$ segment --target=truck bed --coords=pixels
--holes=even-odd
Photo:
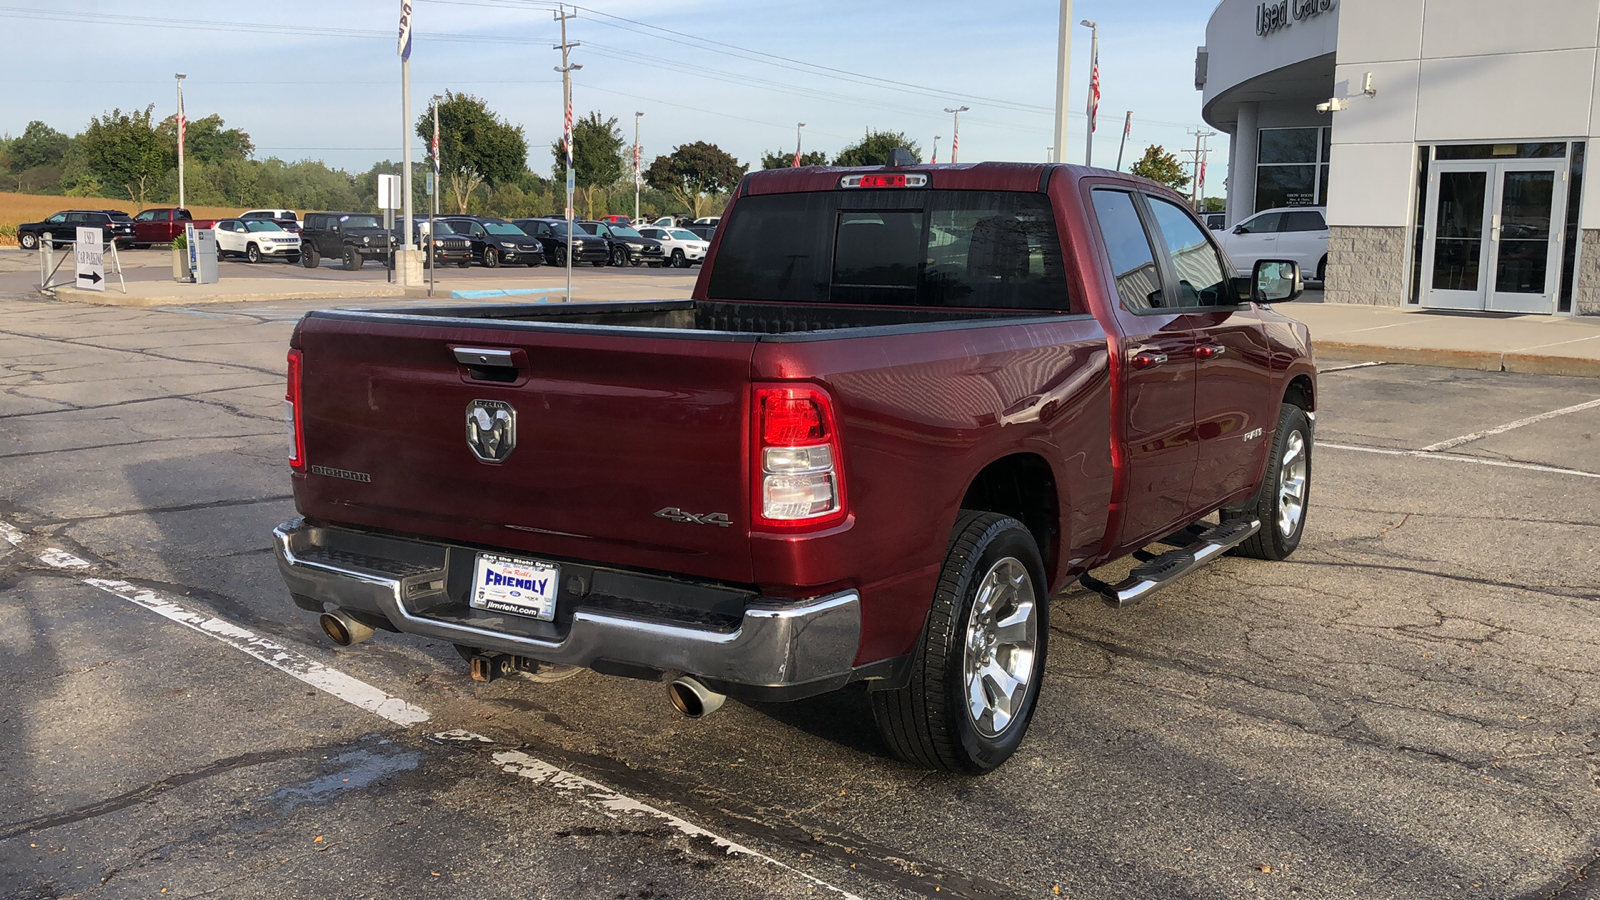
[[[618,328],[699,332],[710,338],[754,340],[766,336],[807,335],[843,329],[900,330],[942,325],[959,326],[1013,321],[1019,318],[1060,317],[1060,313],[1044,313],[1034,310],[995,310],[713,301],[683,300],[662,301],[412,307],[371,310],[334,310],[312,313],[316,318],[352,318],[370,322],[375,318],[401,320],[419,318],[454,320],[437,324],[506,328],[516,323],[563,326],[563,330],[599,327],[612,334]]]

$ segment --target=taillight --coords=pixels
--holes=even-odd
[[[753,520],[758,527],[783,530],[812,529],[840,522],[847,516],[838,430],[830,398],[822,389],[810,386],[767,386],[754,388],[752,424],[754,457]]]
[[[301,414],[302,384],[302,350],[290,350],[287,357],[287,384],[285,406],[285,417],[289,432],[289,461],[293,470],[303,472],[306,468]]]

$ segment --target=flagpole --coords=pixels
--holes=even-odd
[[[579,243],[575,235],[574,216],[575,175],[573,161],[573,113],[571,91],[571,73],[582,66],[569,63],[569,50],[579,45],[567,41],[566,22],[568,18],[576,17],[576,11],[568,13],[563,5],[554,17],[561,23],[562,43],[557,46],[562,55],[562,65],[556,69],[563,75],[563,86],[565,105],[564,138],[566,161],[566,202],[565,213],[567,246],[566,259],[566,302],[571,302],[573,258]]]
[[[937,165],[937,147],[939,140],[943,137],[935,135],[933,145],[932,158],[929,160],[931,165]]]
[[[438,206],[438,199],[441,188],[441,169],[439,153],[440,140],[439,135],[440,130],[438,104],[438,96],[434,95],[432,102],[433,136],[431,147],[433,174],[433,186],[429,216],[429,228],[424,250],[428,255],[424,257],[429,267],[429,297],[433,295],[438,262],[435,223]]]
[[[797,136],[796,149],[792,164],[792,168],[799,168],[801,163],[802,131],[806,123],[797,123]]]
[[[1123,154],[1125,147],[1127,138],[1131,131],[1131,109],[1126,113],[1124,130],[1119,145],[1119,150],[1116,170],[1120,173],[1123,160]]]
[[[185,208],[184,172],[185,140],[186,120],[183,106],[182,83],[187,76],[183,73],[175,73],[177,89],[177,113],[175,121],[176,126],[177,144],[179,192],[179,208]]]
[[[402,206],[403,220],[401,246],[407,254],[404,258],[406,265],[397,266],[400,282],[409,286],[411,274],[408,266],[413,258],[408,254],[414,247],[413,241],[414,217],[412,194],[412,138],[410,120],[410,82],[409,59],[411,50],[412,14],[411,0],[401,0],[401,17],[398,53],[401,57],[402,85]],[[391,259],[393,251],[391,244]]]
[[[1098,60],[1098,33],[1097,24],[1093,21],[1085,19],[1079,23],[1091,30],[1091,73],[1088,97],[1086,139],[1085,167],[1092,167],[1093,138],[1095,130],[1099,95]]]

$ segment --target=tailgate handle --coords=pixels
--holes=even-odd
[[[460,347],[454,349],[454,356],[459,363],[472,367],[491,367],[516,368],[512,350]]]

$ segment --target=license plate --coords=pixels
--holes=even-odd
[[[479,553],[476,559],[474,583],[469,603],[476,608],[525,616],[550,622],[554,616],[560,571],[558,566],[545,562],[485,553]]]

